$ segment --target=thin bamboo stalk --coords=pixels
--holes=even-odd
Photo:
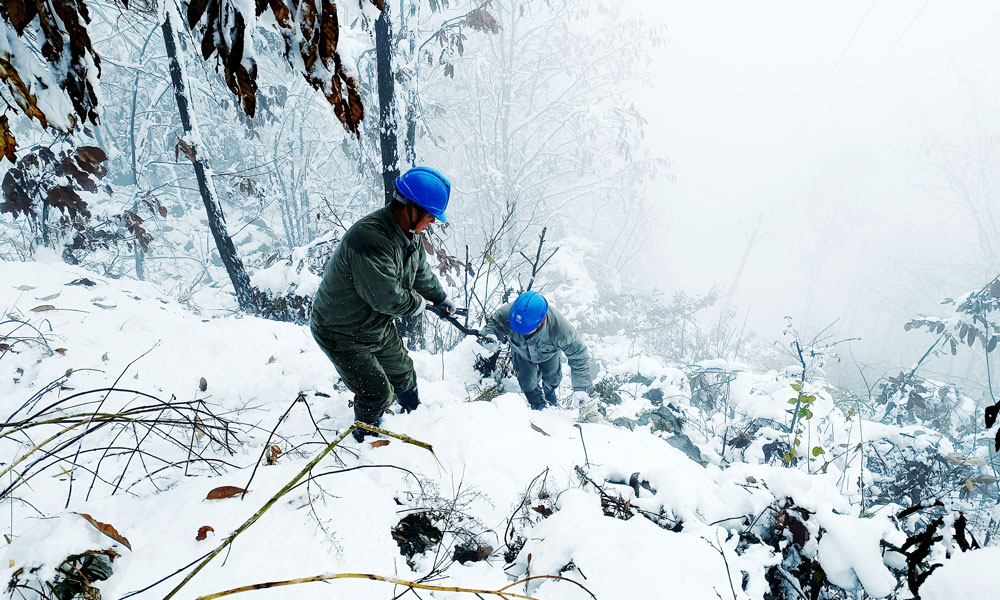
[[[312,460],[290,481],[269,500],[252,516],[229,536],[203,560],[172,590],[162,600],[168,600],[173,597],[201,570],[236,539],[236,537],[251,526],[283,496],[291,490],[304,477],[330,452],[358,427],[363,426],[368,429],[426,449],[433,454],[432,446],[404,435],[398,434],[356,421],[344,432],[334,440]]]
[[[244,592],[305,583],[336,580],[341,579],[363,579],[384,582],[416,589],[435,591],[444,591],[484,595],[497,597],[502,599],[515,598],[522,600],[539,600],[534,597],[502,590],[492,590],[465,588],[454,586],[444,586],[421,583],[402,579],[371,574],[353,573],[338,573],[334,574],[326,574],[283,581],[269,582],[247,585],[199,597],[195,600],[212,600],[226,596]]]

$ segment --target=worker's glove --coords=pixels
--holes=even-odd
[[[427,302],[421,295],[416,292],[410,291],[419,302],[419,306],[408,316],[413,317],[420,315],[426,308]]]
[[[453,317],[455,316],[456,306],[454,302],[448,297],[438,303],[433,306],[442,309],[446,312],[448,316]]]
[[[585,401],[579,405],[578,421],[582,423],[600,423],[605,422],[605,417],[600,413],[598,399],[588,395]]]
[[[591,401],[592,397],[587,391],[583,390],[576,390],[572,393],[571,397],[574,407],[579,408]]]
[[[498,339],[495,335],[487,334],[477,338],[477,343],[491,354],[497,352],[501,347]]]

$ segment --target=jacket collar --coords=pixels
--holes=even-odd
[[[402,247],[406,247],[413,244],[416,238],[411,238],[407,236],[399,226],[392,213],[391,207],[388,205],[375,212],[380,220],[389,231],[390,238],[396,242]]]

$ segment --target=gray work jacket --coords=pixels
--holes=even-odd
[[[586,346],[570,323],[550,305],[545,319],[538,330],[528,336],[515,332],[510,328],[509,319],[512,304],[508,303],[497,310],[488,320],[486,325],[482,331],[483,335],[490,334],[507,339],[513,352],[533,363],[539,364],[550,359],[560,351],[565,354],[571,369],[572,386],[574,390],[586,390],[593,385],[589,355]]]

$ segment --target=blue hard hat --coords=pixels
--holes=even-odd
[[[447,222],[445,211],[450,197],[450,182],[440,173],[434,169],[427,167],[414,167],[395,179],[395,186],[398,192],[407,200],[425,209],[439,221]]]
[[[532,332],[540,326],[546,316],[548,308],[548,302],[540,293],[529,291],[518,296],[512,305],[509,318],[509,325],[515,332],[526,335]]]

